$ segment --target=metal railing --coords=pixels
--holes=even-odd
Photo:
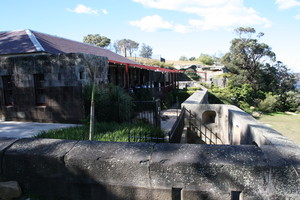
[[[201,140],[207,144],[223,144],[223,143],[220,137],[215,133],[208,127],[195,115],[189,110],[188,110],[184,108],[189,115],[188,118],[189,125],[189,129],[194,132],[197,133]]]
[[[157,100],[149,101],[135,101],[133,102],[135,106],[134,107],[134,119],[131,121],[134,122],[140,120],[153,125],[156,127],[161,128],[161,124],[160,117],[161,114],[160,101],[158,98]]]

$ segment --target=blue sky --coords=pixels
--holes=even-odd
[[[113,41],[125,38],[149,45],[153,48],[153,54],[161,56],[169,60],[178,60],[180,56],[197,57],[202,53],[213,55],[221,55],[229,51],[230,41],[236,36],[233,30],[238,27],[253,27],[259,32],[264,32],[265,36],[260,40],[271,46],[277,57],[281,61],[295,72],[300,72],[300,0],[173,0],[62,0],[28,0],[24,1],[16,0],[2,1],[0,9],[0,31],[29,29],[79,41],[87,34],[98,34],[108,37]]]

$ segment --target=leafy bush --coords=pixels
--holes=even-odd
[[[153,89],[147,88],[134,88],[133,90],[133,94],[130,95],[132,96],[134,100],[139,101],[143,101],[152,100],[153,96]]]
[[[264,112],[270,113],[271,112],[275,112],[278,107],[279,104],[278,99],[279,98],[278,95],[267,94],[266,98],[260,102],[258,106],[259,110],[263,111]]]
[[[217,97],[217,96],[210,92],[208,92],[208,102],[211,104],[224,104],[224,102]]]
[[[187,90],[190,91],[194,91],[201,90],[201,88],[199,87],[188,87]]]
[[[300,94],[297,92],[293,91],[289,91],[279,96],[279,104],[280,102],[279,109],[281,111],[296,111],[300,104]]]
[[[106,87],[101,87],[99,86],[95,88],[95,117],[97,121],[112,121],[119,122],[128,121],[132,117],[133,113],[133,107],[134,105],[132,101],[132,97],[126,93],[123,89],[118,86],[110,85]],[[84,92],[84,101],[85,109],[86,113],[89,113],[90,106],[91,90],[91,86],[86,86]]]
[[[192,72],[188,71],[190,72],[185,72],[185,74],[193,80],[198,81],[202,78],[195,72]]]
[[[228,88],[213,87],[213,88],[208,91],[210,92],[215,96],[222,102],[226,104],[232,104],[236,105],[236,99],[237,99],[236,95],[232,92],[231,92],[230,88],[226,87]]]
[[[183,90],[178,90],[175,95],[176,95],[176,96],[178,99],[180,105],[182,103],[194,93],[195,93],[196,90],[181,89]]]

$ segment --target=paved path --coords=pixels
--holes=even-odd
[[[162,110],[161,115],[161,129],[166,133],[168,133],[172,128],[177,119],[178,116],[180,115],[181,109],[169,109],[167,110]]]
[[[27,122],[5,121],[0,121],[0,137],[22,138],[25,138],[32,137],[38,134],[42,131],[47,131],[51,129],[59,129],[73,126],[77,126],[74,124],[67,124],[51,123],[47,123]]]

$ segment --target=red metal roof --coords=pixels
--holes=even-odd
[[[31,53],[40,53],[42,52],[54,54],[67,53],[81,53],[90,54],[107,57],[110,62],[125,65],[127,64],[131,66],[149,70],[164,72],[178,72],[180,71],[150,66],[141,65],[141,64],[122,56],[107,49],[88,44],[75,41],[34,31],[30,30],[22,30],[20,31],[9,31],[0,33],[0,55],[22,54]]]

